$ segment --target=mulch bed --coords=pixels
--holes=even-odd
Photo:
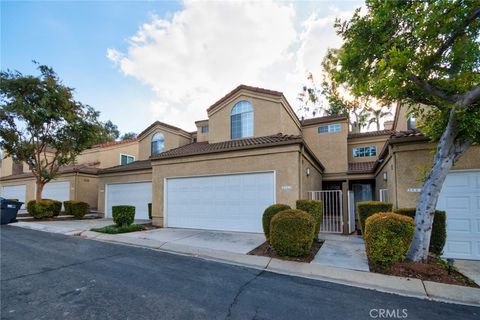
[[[477,284],[454,269],[452,269],[450,274],[448,274],[448,268],[446,265],[439,263],[438,259],[434,257],[429,257],[427,263],[423,263],[407,261],[400,262],[393,265],[388,268],[383,268],[369,262],[369,266],[371,271],[378,273],[396,276],[415,278],[430,281],[463,286],[475,287],[479,287]]]
[[[265,242],[259,246],[248,253],[250,255],[263,256],[280,259],[299,262],[306,262],[308,263],[312,261],[317,253],[321,247],[324,241],[314,241],[310,252],[308,255],[296,257],[287,257],[279,256],[273,248],[268,242]]]

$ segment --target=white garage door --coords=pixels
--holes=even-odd
[[[51,199],[63,202],[66,201],[70,200],[70,182],[66,181],[61,181],[63,182],[48,182],[44,187],[42,194],[42,198],[45,199]]]
[[[2,189],[2,197],[6,198],[7,199],[17,199],[21,202],[25,202],[24,203],[21,208],[25,208],[26,189],[26,185],[16,185],[12,186],[4,186]]]
[[[471,259],[480,260],[480,171],[466,171],[464,172],[453,172],[449,173],[444,183],[437,207],[437,209],[447,211],[447,239],[444,251],[444,257],[463,259]]]
[[[137,182],[135,183],[113,184],[106,185],[106,217],[112,217],[112,206],[121,205],[131,205],[136,207],[135,215],[135,219],[148,219],[148,203],[152,202],[152,182]]]
[[[165,200],[166,226],[171,227],[250,232],[262,232],[262,215],[265,208],[275,202],[275,176],[273,171],[272,172],[258,173],[179,178],[171,178],[166,180],[165,193]]]

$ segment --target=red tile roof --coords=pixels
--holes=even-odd
[[[248,138],[215,143],[201,142],[192,143],[184,146],[166,151],[151,158],[154,159],[159,159],[172,158],[193,155],[213,153],[227,151],[239,150],[246,149],[278,145],[300,143],[304,143],[301,135],[284,135],[280,133],[275,135],[260,137]]]
[[[348,163],[348,172],[351,173],[366,173],[373,172],[374,169],[377,162],[378,161],[372,161],[368,162],[364,162]]]
[[[97,163],[90,163],[74,165],[63,166],[58,170],[59,174],[76,173],[80,173],[91,174],[96,175],[100,169],[93,166],[99,164],[99,162],[95,162]],[[34,176],[32,172],[26,172],[24,173],[16,174],[3,177],[0,180],[4,180],[17,179],[33,177]]]
[[[118,141],[113,141],[100,144],[98,144],[91,147],[93,148],[98,148],[109,147],[111,146],[125,144],[133,142],[138,140],[135,138],[126,140]]]
[[[396,132],[397,131],[387,129],[387,130],[372,131],[368,132],[354,133],[350,133],[347,138],[369,137],[380,136],[391,136],[395,134]]]
[[[349,119],[345,116],[341,115],[329,115],[327,116],[319,117],[307,119],[303,119],[305,120],[301,121],[303,127],[304,126],[311,125],[328,122],[335,121],[340,121]]]
[[[412,130],[402,131],[397,132],[391,137],[394,139],[398,138],[413,137],[425,137],[419,130],[415,129],[410,129]]]
[[[271,90],[257,87],[249,86],[241,84],[223,97],[210,106],[207,110],[208,113],[220,105],[233,95],[239,91],[243,89],[254,92],[259,93],[261,93],[276,96],[283,96],[283,92],[275,91]]]
[[[156,121],[150,125],[140,133],[137,137],[137,139],[141,137],[142,135],[146,134],[149,130],[158,125],[174,130],[179,131],[188,135],[192,134],[178,127],[164,123],[160,121]]]
[[[99,174],[108,173],[131,171],[144,170],[151,169],[151,162],[148,158],[148,160],[143,160],[135,161],[131,163],[124,165],[120,165],[99,170]]]

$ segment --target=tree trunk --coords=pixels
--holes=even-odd
[[[454,163],[465,151],[471,145],[471,141],[462,141],[457,136],[457,124],[454,118],[454,111],[452,111],[449,122],[439,142],[433,163],[433,167],[428,175],[420,194],[416,209],[415,222],[416,226],[412,243],[407,254],[407,259],[418,262],[427,260],[428,256],[430,241],[433,219],[437,203],[443,184],[450,169]]]
[[[45,183],[42,182],[37,180],[36,183],[36,194],[35,199],[37,202],[41,200],[42,198],[42,194]]]

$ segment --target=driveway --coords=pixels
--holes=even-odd
[[[157,243],[160,248],[174,250],[180,247],[194,247],[220,251],[224,251],[236,253],[245,254],[257,247],[265,241],[264,234],[252,233],[234,232],[214,231],[189,229],[167,228],[160,228],[152,230],[122,234],[123,237],[133,238]]]
[[[108,243],[2,225],[0,232],[1,308],[2,319],[237,319],[316,319],[367,319],[378,318],[379,310],[391,310],[401,315],[407,314],[406,319],[441,319],[479,319],[479,308],[431,301],[395,295],[315,280],[286,276],[259,270],[145,249]]]

